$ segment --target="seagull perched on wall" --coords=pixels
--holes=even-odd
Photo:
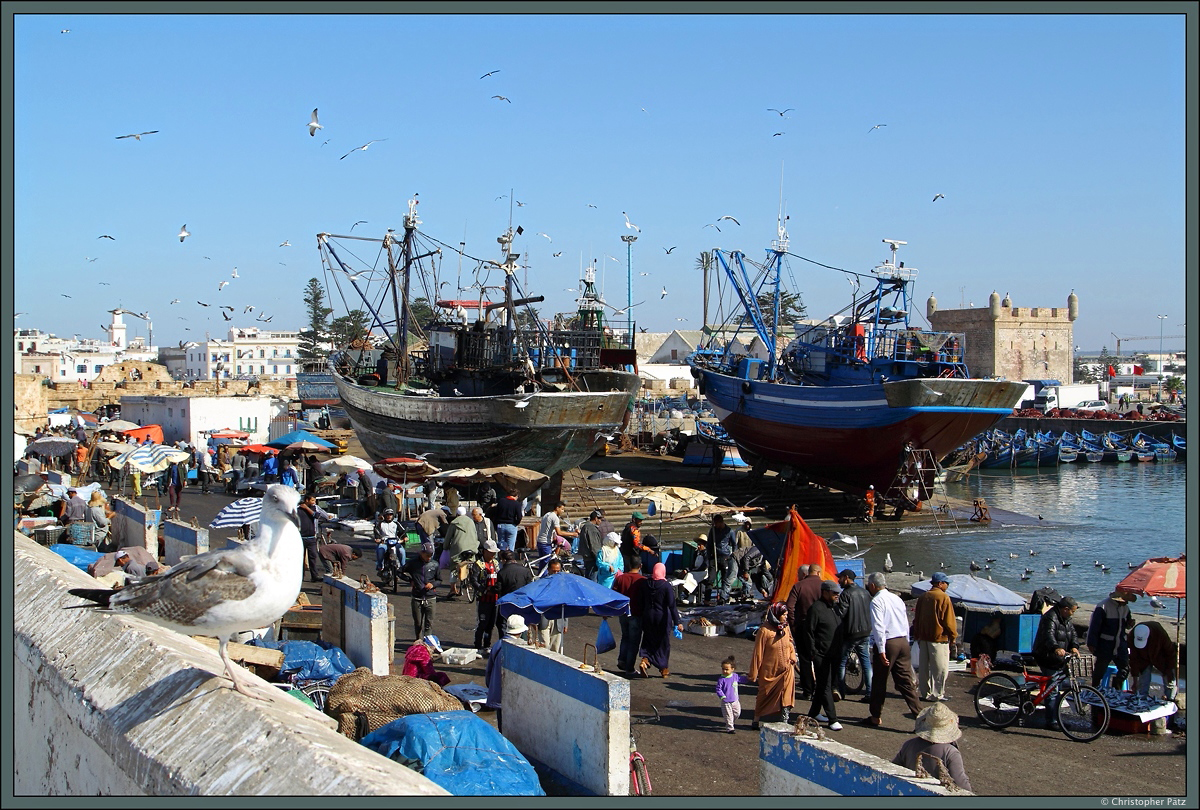
[[[112,613],[131,614],[183,635],[200,635],[216,638],[226,674],[237,692],[264,700],[250,690],[252,681],[237,673],[226,648],[234,634],[271,625],[291,608],[300,592],[303,577],[304,555],[297,512],[301,494],[287,485],[270,485],[263,498],[258,532],[241,547],[207,552],[191,556],[160,576],[150,577],[117,590],[73,588],[68,592],[95,604],[74,607],[98,607]]]

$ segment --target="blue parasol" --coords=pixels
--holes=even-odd
[[[570,618],[594,613],[600,616],[629,615],[629,599],[607,587],[578,575],[565,572],[543,577],[499,599],[496,606],[503,617],[519,614],[528,621],[536,621],[545,615],[549,618]]]
[[[268,447],[283,449],[294,443],[305,441],[309,441],[325,448],[334,448],[337,446],[307,431],[297,430],[279,437],[277,439],[267,442]]]

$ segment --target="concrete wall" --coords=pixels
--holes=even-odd
[[[322,590],[322,640],[340,647],[357,667],[369,667],[374,675],[390,675],[394,653],[395,639],[394,620],[389,615],[389,606],[386,594],[378,590],[370,593],[364,592],[357,582],[348,578],[339,578],[326,575]]]
[[[45,427],[47,423],[48,402],[47,397],[47,389],[43,382],[45,378],[41,375],[29,374],[13,374],[13,411],[14,426],[33,431],[39,427]]]
[[[422,776],[338,734],[327,717],[261,681],[256,681],[264,700],[249,699],[229,688],[218,653],[195,640],[157,627],[139,618],[84,610],[62,610],[80,601],[66,592],[71,587],[94,587],[93,579],[24,536],[14,533],[14,654],[10,693],[14,735],[12,791],[19,796],[210,796],[255,795],[341,796],[447,795],[445,791]]]
[[[165,520],[163,524],[162,552],[164,564],[171,566],[178,564],[184,557],[193,556],[199,553],[206,553],[209,549],[209,532],[207,528],[195,527],[177,520]]]
[[[760,735],[760,795],[815,796],[921,796],[975,795],[964,791],[950,792],[931,777],[919,779],[908,769],[829,739],[821,741],[810,737],[794,737],[788,724],[762,724]]]
[[[112,519],[111,530],[121,546],[140,546],[145,548],[156,557],[160,556],[158,533],[160,511],[150,509],[118,495],[111,503],[116,514]]]
[[[532,711],[504,711],[503,733],[530,762],[545,768],[576,795],[629,795],[629,681],[608,674],[580,669],[579,661],[505,638],[503,649],[503,669],[502,706],[538,707]]]

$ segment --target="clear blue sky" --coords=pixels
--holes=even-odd
[[[151,313],[160,346],[227,332],[215,304],[236,305],[238,326],[265,311],[273,328],[301,328],[303,286],[322,273],[314,235],[323,231],[377,236],[400,225],[407,198],[419,191],[424,232],[494,259],[514,194],[513,224],[525,229],[515,248],[529,260],[529,287],[548,297],[540,312],[572,311],[581,264],[598,258],[608,301],[622,306],[627,297],[623,210],[642,229],[632,254],[637,323],[653,331],[700,327],[702,294],[695,258],[708,248],[738,249],[759,260],[775,235],[781,179],[793,253],[863,273],[887,256],[882,238],[907,240],[899,258],[918,270],[917,312],[933,292],[943,308],[985,305],[989,292],[1010,293],[1016,306],[1063,306],[1073,288],[1081,301],[1075,341],[1086,350],[1116,349],[1112,336],[1158,335],[1185,332],[1185,32],[1183,15],[889,16],[183,16],[27,15],[15,19],[15,308],[18,326],[98,338],[113,306]],[[849,302],[844,276],[792,258],[784,283],[799,291],[811,317],[829,315]],[[315,106],[325,128],[310,138],[306,125]],[[456,278],[457,260],[447,256],[441,278]],[[366,150],[339,157],[372,139],[385,139]],[[140,141],[115,136],[158,129]],[[1127,346],[1156,351],[1156,341]]]

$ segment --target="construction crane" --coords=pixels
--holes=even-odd
[[[1186,335],[1141,336],[1121,338],[1110,332],[1110,333],[1116,340],[1116,355],[1119,360],[1121,356],[1120,349],[1122,342],[1153,340],[1178,339],[1186,338]]]

